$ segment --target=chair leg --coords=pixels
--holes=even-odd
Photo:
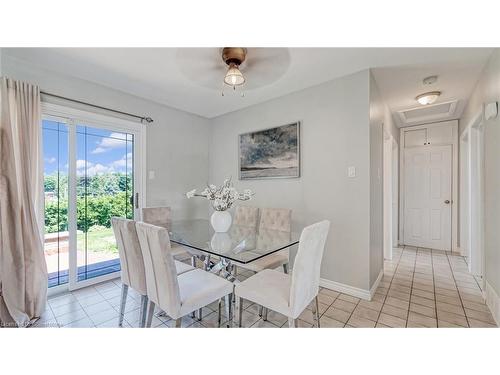
[[[121,299],[120,304],[120,308],[119,317],[118,326],[122,327],[123,325],[124,314],[126,302],[128,291],[128,285],[122,284]]]
[[[175,327],[176,328],[181,328],[182,322],[182,318],[178,318],[177,320],[176,318]]]
[[[319,308],[318,295],[317,297],[316,295],[314,304],[315,306],[316,314],[317,328],[320,328],[320,315]]]
[[[283,270],[285,274],[288,274],[288,263],[284,264],[283,265]]]
[[[155,303],[154,302],[150,300],[149,303],[147,318],[146,323],[146,327],[149,328],[151,327],[153,315],[155,307]]]
[[[267,321],[268,309],[269,308],[264,308],[263,310],[263,314],[262,319],[265,321]]]
[[[219,298],[218,303],[218,328],[222,327],[221,326],[222,307],[222,298]]]
[[[289,328],[296,328],[298,327],[298,323],[297,319],[289,318],[288,319]]]
[[[240,297],[239,300],[239,320],[238,327],[242,328],[242,322],[243,306],[243,298]]]
[[[263,306],[260,306],[259,309],[259,316],[262,317],[263,315]]]
[[[145,295],[141,295],[141,301],[140,320],[140,327],[143,328],[145,327],[147,312],[148,301],[148,297]]]
[[[191,265],[196,268],[196,256],[193,255],[191,258]]]
[[[227,322],[227,327],[230,328],[230,325],[233,319],[232,308],[232,297],[233,293],[231,293],[225,297],[226,310],[227,314],[228,324]]]
[[[320,328],[320,323],[319,319],[320,317],[319,312],[319,308],[318,297],[316,296],[312,303],[312,311],[314,324],[312,325],[315,327]]]
[[[224,301],[225,307],[224,305],[226,315],[229,319],[230,315],[231,295],[227,295],[224,297]]]
[[[201,321],[202,319],[202,309],[201,307],[198,311],[198,320]]]

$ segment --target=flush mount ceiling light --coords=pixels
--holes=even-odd
[[[247,50],[245,48],[235,47],[227,47],[222,49],[222,58],[224,62],[228,65],[228,69],[224,79],[225,84],[233,87],[233,89],[244,84],[245,82],[245,78],[239,69],[240,65],[245,61],[246,55]]]
[[[431,91],[433,92],[429,92],[418,95],[415,99],[422,105],[426,105],[433,104],[441,94],[441,92],[439,91]]]

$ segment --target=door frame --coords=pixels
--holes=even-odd
[[[401,146],[399,149],[400,154],[399,163],[400,176],[399,183],[399,244],[404,246],[404,227],[405,197],[405,190],[404,186],[405,180],[405,170],[404,172],[405,159],[404,152],[406,148],[404,141],[405,139],[405,131],[431,128],[432,127],[447,126],[453,123],[452,128],[453,132],[452,137],[452,143],[434,144],[433,145],[452,145],[452,200],[452,221],[451,225],[452,231],[451,235],[452,240],[451,247],[453,252],[459,252],[458,241],[458,233],[459,229],[458,222],[458,174],[458,168],[459,164],[458,157],[458,143],[459,139],[458,134],[458,120],[452,120],[413,126],[404,127],[400,128],[400,140]]]
[[[139,207],[135,209],[135,215],[139,219],[141,208],[146,200],[146,129],[143,124],[119,118],[60,105],[42,102],[42,117],[64,120],[68,125],[68,165],[68,229],[70,234],[69,239],[69,274],[68,283],[51,289],[58,288],[53,292],[59,292],[66,289],[71,291],[119,277],[121,272],[115,272],[83,281],[77,281],[77,274],[76,231],[76,126],[76,121],[89,126],[110,130],[127,132],[134,135],[134,143],[139,146],[134,148],[134,162],[139,175],[135,171],[134,186],[135,190],[139,195]],[[39,213],[42,217],[44,212]]]
[[[463,231],[461,231],[460,242],[460,246],[463,253],[468,259],[468,269],[473,275],[483,276],[485,259],[484,248],[484,136],[484,123],[483,112],[482,110],[474,116],[474,117],[461,134],[460,141],[466,148],[465,158],[461,158],[461,172],[467,169],[467,175],[460,174],[461,187],[467,187],[466,191],[461,191],[461,229],[466,231],[467,236],[462,244],[462,237]],[[465,221],[464,217],[465,211],[462,210],[462,201],[466,206],[468,219],[465,226],[462,225],[462,220]]]
[[[396,184],[396,189],[394,189],[394,179],[398,179],[398,172],[396,160],[398,156],[398,144],[392,135],[388,131],[384,129],[383,165],[383,247],[384,259],[388,260],[392,260],[394,245],[398,243],[393,241],[394,233],[394,222],[398,220],[397,208],[395,213],[393,204],[395,200],[398,205],[397,194],[398,194],[397,183]],[[397,229],[396,231],[396,238],[397,236]],[[396,199],[394,196],[396,193]]]

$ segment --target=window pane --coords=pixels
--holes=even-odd
[[[63,284],[68,282],[68,273],[69,259],[68,255],[69,245],[68,218],[68,132],[66,124],[53,121],[42,120],[43,134],[44,168],[45,224],[44,251],[48,269],[49,287]]]
[[[125,133],[108,131],[94,128],[78,124],[77,130],[77,256],[79,281],[102,275],[120,270],[118,252],[110,220],[113,216],[133,218],[133,209],[130,198],[133,193],[133,135]]]

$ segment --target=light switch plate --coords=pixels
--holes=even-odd
[[[155,172],[154,170],[150,170],[149,173],[149,179],[151,180],[155,178]]]
[[[353,178],[356,177],[356,168],[354,166],[350,166],[349,168],[348,166],[348,176],[349,178]]]

